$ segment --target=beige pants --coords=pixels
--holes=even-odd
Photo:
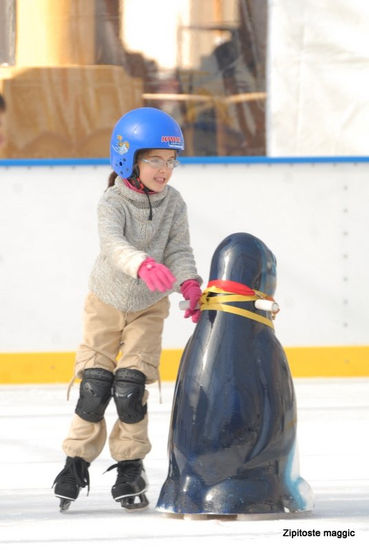
[[[75,374],[80,377],[84,369],[100,367],[114,373],[118,368],[133,368],[145,374],[147,383],[154,383],[158,378],[158,369],[161,351],[161,339],[164,320],[169,315],[169,301],[166,297],[145,310],[127,313],[121,312],[99,300],[93,293],[89,293],[85,301],[83,343],[77,352],[75,366]],[[91,463],[101,453],[107,438],[107,433],[105,419],[95,423],[84,420],[75,414],[73,418],[67,438],[63,441],[63,449],[67,456],[78,456]],[[144,458],[151,448],[148,436],[148,415],[146,414],[143,420],[134,424],[126,424],[118,419],[114,425],[109,438],[110,455],[117,461]],[[149,392],[145,391],[144,402],[147,401]]]

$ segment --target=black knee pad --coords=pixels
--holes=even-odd
[[[115,375],[115,379],[113,387],[113,395],[119,418],[123,422],[130,424],[136,423],[142,420],[147,412],[147,405],[142,405],[142,400],[144,395],[146,376],[141,372],[135,369],[130,369],[122,368],[117,371]]]
[[[92,422],[98,422],[102,420],[107,406],[112,396],[112,384],[115,376],[110,372],[101,368],[89,368],[83,371],[82,380],[80,386],[80,396],[75,411],[82,419]]]

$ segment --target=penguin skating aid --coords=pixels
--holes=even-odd
[[[229,236],[217,247],[212,260],[209,278],[211,282],[201,301],[201,318],[183,353],[175,389],[169,440],[169,471],[158,500],[157,509],[166,513],[220,515],[287,513],[311,510],[313,500],[310,486],[299,474],[296,444],[296,402],[292,379],[285,353],[274,332],[272,311],[256,310],[255,299],[271,300],[276,287],[276,259],[262,241],[247,233],[238,233]]]

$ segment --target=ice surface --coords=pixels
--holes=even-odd
[[[202,519],[170,517],[155,511],[156,500],[167,473],[167,438],[174,384],[163,383],[163,404],[159,404],[158,389],[152,386],[150,400],[150,437],[154,447],[145,462],[150,485],[148,493],[151,508],[142,512],[127,512],[111,499],[110,488],[115,478],[115,472],[103,473],[112,462],[107,447],[90,468],[91,492],[87,498],[85,488],[67,513],[59,513],[59,500],[54,497],[51,487],[53,480],[64,464],[61,443],[66,434],[77,396],[77,387],[73,390],[71,400],[66,403],[66,387],[59,385],[0,386],[0,442],[0,548],[19,549],[112,549],[131,550],[131,543],[135,548],[162,549],[191,549],[229,545],[230,550],[237,548],[254,549],[256,544],[268,544],[272,548],[291,548],[295,547],[334,548],[368,547],[369,533],[368,433],[369,429],[369,378],[348,379],[295,379],[298,410],[298,440],[301,474],[312,486],[315,496],[315,506],[312,513],[296,516],[240,516],[235,520],[224,518]],[[283,529],[321,531],[320,537],[283,537]],[[323,530],[353,530],[356,534],[345,539],[323,536]],[[115,420],[114,407],[111,403],[106,416],[109,428]]]

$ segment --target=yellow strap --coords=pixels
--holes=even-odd
[[[255,301],[259,297],[255,296],[246,296],[234,294],[229,294],[225,295],[219,295],[214,297],[210,297],[206,296],[205,300],[210,301],[212,301],[215,297],[217,303],[241,302]]]
[[[266,298],[265,294],[259,291],[255,291],[255,296],[247,296],[235,294],[215,287],[208,287],[203,294],[200,301],[200,310],[215,310],[228,312],[248,318],[266,325],[274,329],[274,326],[271,320],[263,316],[247,310],[234,306],[227,305],[230,302],[243,302],[254,301],[259,298]],[[219,293],[223,295],[209,297],[208,293]]]

